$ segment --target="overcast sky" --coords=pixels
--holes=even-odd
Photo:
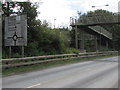
[[[42,20],[46,20],[50,23],[51,23],[52,28],[54,25],[54,19],[56,19],[55,22],[56,27],[65,26],[69,26],[70,21],[70,17],[74,17],[77,16],[77,11],[79,11],[83,13],[86,13],[88,11],[93,11],[97,9],[103,9],[108,10],[114,12],[118,12],[118,4],[119,0],[41,0],[41,2],[44,2],[39,6],[41,7],[37,10],[41,12],[41,14],[37,17]],[[96,8],[92,8],[91,6],[97,6]],[[109,4],[109,6],[104,6],[107,4]]]
[[[56,27],[65,26],[69,26],[70,21],[70,17],[74,17],[77,16],[77,11],[79,11],[83,13],[86,13],[88,11],[93,11],[97,9],[102,9],[107,10],[113,12],[118,12],[118,4],[119,0],[31,0],[29,1],[36,2],[43,2],[40,6],[40,8],[38,10],[40,13],[38,17],[38,19],[42,20],[46,20],[50,23],[51,23],[52,28],[54,25],[54,19],[56,19],[55,22]],[[96,8],[92,8],[91,6],[97,6]],[[108,4],[110,5],[106,7],[105,5]]]

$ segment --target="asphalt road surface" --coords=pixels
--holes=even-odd
[[[38,71],[34,71],[22,74],[5,77],[2,80],[2,87],[5,88],[118,88],[118,57],[116,56],[114,57],[107,58],[101,59],[97,59],[93,61],[87,61],[78,63],[70,64],[62,66],[60,66],[52,68],[42,70]]]

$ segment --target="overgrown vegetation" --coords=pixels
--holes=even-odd
[[[49,27],[48,28],[49,23],[47,23],[46,19],[43,23],[39,20],[36,20],[37,14],[37,9],[39,6],[39,5],[28,2],[18,2],[14,3],[9,3],[9,8],[7,7],[8,3],[3,4],[3,11],[5,12],[3,16],[3,17],[11,15],[16,12],[14,12],[13,8],[18,8],[18,11],[16,13],[23,14],[27,14],[28,23],[28,29],[27,27],[28,33],[28,44],[25,48],[25,56],[33,56],[42,55],[55,54],[72,53],[77,52],[79,51],[71,47],[70,46],[71,41],[70,32],[68,29],[69,28],[53,29]],[[12,57],[21,57],[21,47],[13,47],[12,50]],[[3,43],[3,58],[8,58],[8,55],[9,51],[8,47],[5,47]],[[4,27],[3,28],[3,33],[4,33]],[[3,34],[3,38],[4,38],[4,34]],[[4,39],[3,41],[4,44]],[[3,25],[4,26],[4,22]]]
[[[10,2],[10,3],[6,3],[2,4],[3,12],[4,10],[3,21],[3,27],[4,25],[4,17],[11,15],[14,13],[19,14],[27,14],[27,20],[28,28],[27,26],[28,34],[28,44],[25,48],[25,56],[33,56],[42,55],[55,54],[72,53],[77,53],[80,51],[75,49],[75,34],[74,30],[70,30],[67,28],[60,28],[52,29],[49,25],[46,20],[42,23],[41,20],[36,19],[36,18],[38,14],[37,9],[39,6],[39,5],[35,3],[35,4],[28,2]],[[120,29],[119,31],[120,25],[113,25],[112,28],[110,27],[112,26],[108,26],[105,28],[111,28],[111,29],[107,29],[112,33],[113,33],[113,43],[112,47],[114,48],[114,46],[116,50],[120,49]],[[13,47],[12,50],[12,57],[21,57],[21,47]],[[9,48],[4,46],[4,38],[3,40],[3,58],[8,58]],[[93,50],[95,49],[90,47],[93,46],[93,41],[86,41],[86,47],[87,51],[95,51]],[[88,12],[87,14],[101,13],[108,13],[112,14],[113,13],[103,10],[98,10],[94,12]],[[4,37],[4,26],[2,30],[3,32],[3,39]],[[15,8],[17,8],[17,11],[14,11]],[[9,4],[9,8],[8,9],[8,4]],[[113,30],[114,27],[114,32]]]

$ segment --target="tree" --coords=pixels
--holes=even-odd
[[[27,16],[27,22],[28,28],[27,26],[28,33],[28,47],[26,48],[30,47],[29,49],[33,50],[31,48],[31,47],[29,45],[33,45],[31,44],[33,40],[34,42],[34,37],[32,37],[32,34],[36,33],[34,31],[36,27],[36,26],[40,26],[41,24],[42,23],[38,20],[36,20],[37,14],[37,7],[39,7],[35,4],[28,2],[8,2],[3,4],[2,5],[2,6],[4,13],[3,17],[11,15],[17,14],[21,15],[19,14],[26,14]],[[4,47],[3,45],[3,49],[5,50],[3,50],[6,55],[8,53],[5,51],[8,51],[7,47]],[[19,48],[13,48],[13,52],[18,51],[20,51]],[[4,33],[4,29],[5,28],[3,27],[3,32]],[[14,10],[16,7],[17,11]],[[4,37],[4,35],[5,34],[3,34],[3,39]],[[36,46],[38,45],[34,45],[32,46]],[[4,22],[4,20],[3,18],[3,22]],[[4,39],[3,41],[4,44]],[[4,26],[4,23],[3,24],[3,25]]]
[[[37,14],[37,7],[39,7],[35,4],[28,2],[17,2],[15,3],[9,3],[10,7],[9,7],[10,10],[8,10],[7,5],[7,3],[3,5],[4,12],[7,12],[3,15],[6,16],[7,16],[8,12],[11,16],[13,13],[18,14],[27,14],[27,20],[28,24],[27,28],[28,32],[28,44],[26,48],[25,46],[25,56],[30,56],[41,55],[52,54],[69,53],[69,50],[68,50],[70,42],[69,43],[70,38],[69,31],[68,29],[60,30],[62,29],[54,29],[48,28],[49,22],[48,24],[47,20],[44,20],[43,24],[40,19],[36,20]],[[21,51],[19,47],[14,47],[13,50],[13,55],[15,58],[15,54],[18,58],[19,54],[18,56],[18,51]],[[7,48],[3,46],[4,48],[4,53],[5,59],[8,55],[8,48]],[[14,12],[13,8],[17,8],[17,11]],[[10,6],[15,6],[13,7]]]

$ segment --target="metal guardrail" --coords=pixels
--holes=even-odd
[[[106,51],[108,52],[92,52],[86,53],[72,54],[68,54],[54,55],[40,56],[31,57],[17,58],[3,59],[2,60],[2,64],[3,62],[2,67],[4,69],[14,67],[18,67],[22,66],[31,65],[43,63],[46,63],[56,61],[67,60],[72,59],[83,58],[88,57],[101,56],[110,54],[115,53],[117,53],[117,51],[108,51],[110,52]]]

